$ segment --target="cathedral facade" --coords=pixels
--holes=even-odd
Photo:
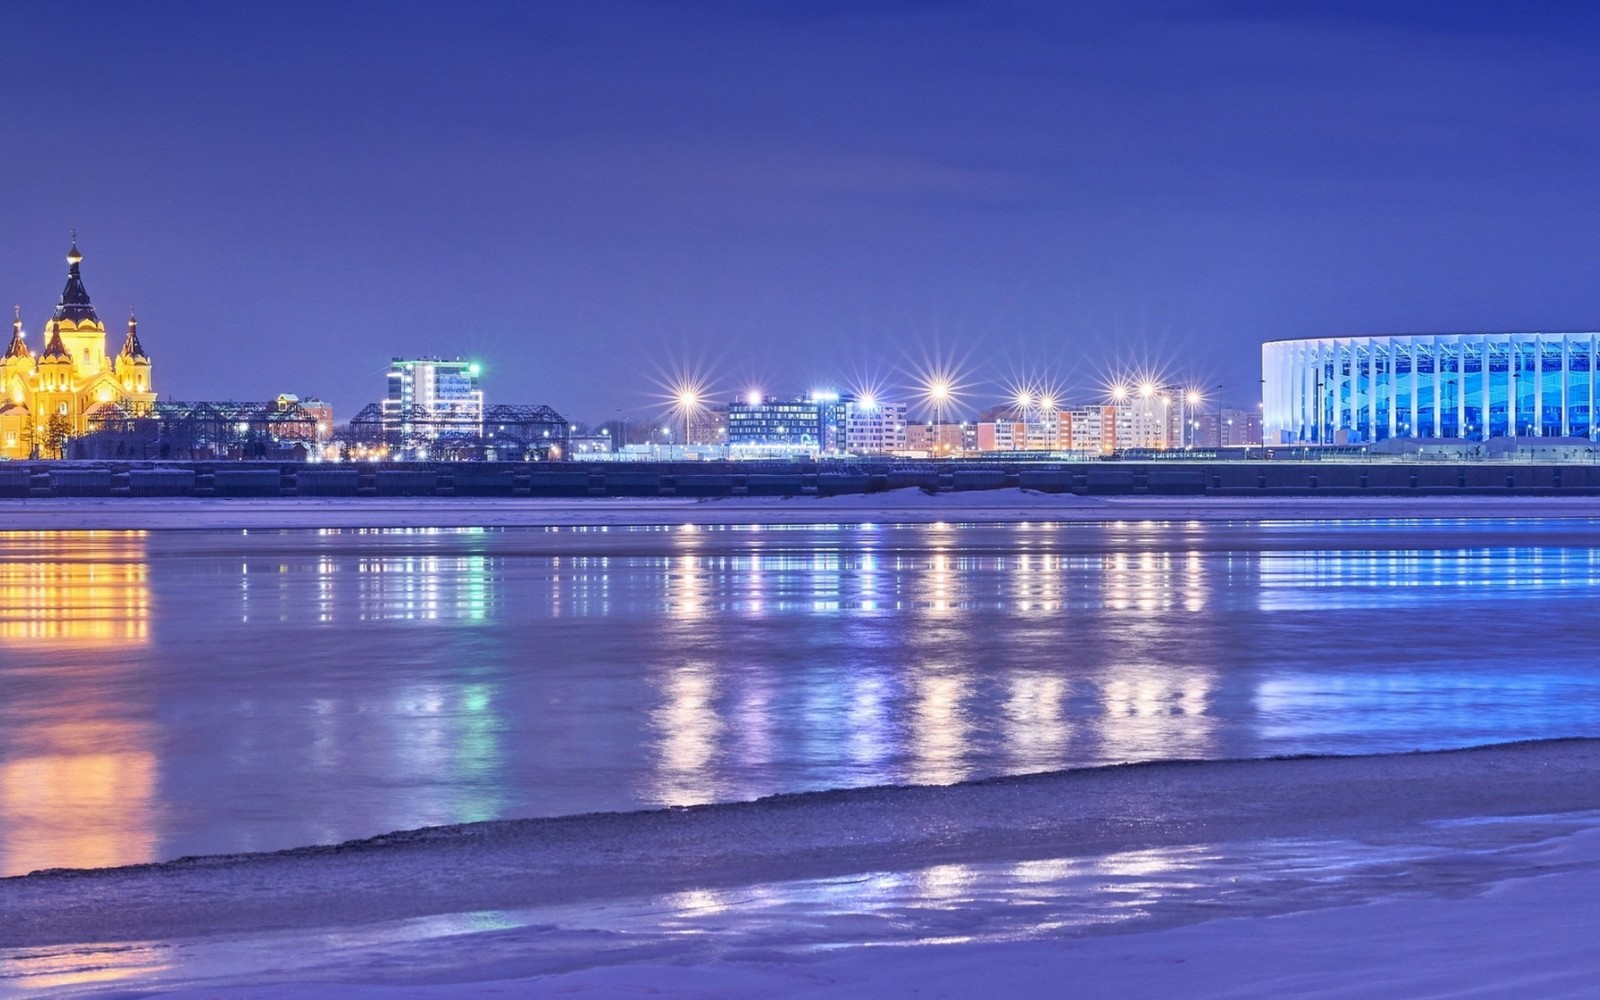
[[[69,266],[65,289],[40,334],[41,345],[37,355],[29,348],[18,308],[9,345],[0,361],[0,459],[61,458],[67,441],[87,433],[96,408],[109,407],[132,413],[154,402],[150,360],[139,339],[136,319],[130,315],[126,337],[115,356],[107,351],[107,329],[96,314],[80,274],[82,259],[74,239],[67,261]]]

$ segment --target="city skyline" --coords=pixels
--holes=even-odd
[[[1600,878],[1600,284],[1596,281],[1600,5],[1489,0],[474,0],[326,0],[320,3],[1,2],[0,309],[14,304],[0,385],[0,993],[78,997],[529,996],[1188,998],[1590,997],[1600,969],[1586,935]]]
[[[1025,4],[978,8],[878,4],[765,10],[710,4],[536,10],[490,5],[465,14],[418,7],[333,6],[312,23],[290,13],[171,4],[139,15],[94,2],[67,9],[10,4],[0,22],[13,37],[70,37],[77,56],[98,69],[63,81],[39,47],[21,50],[1,91],[16,149],[0,206],[0,292],[21,305],[30,334],[51,306],[69,229],[80,228],[96,300],[115,313],[132,303],[163,348],[162,392],[170,398],[322,396],[344,415],[377,398],[392,356],[481,357],[489,396],[546,402],[583,420],[652,410],[652,374],[702,358],[726,370],[730,389],[802,390],[861,371],[885,379],[931,350],[984,359],[973,379],[998,384],[1019,373],[1048,370],[1071,386],[1141,367],[1225,387],[1229,403],[1254,401],[1261,341],[1312,336],[1523,329],[1585,330],[1600,324],[1600,295],[1587,280],[1597,206],[1588,181],[1596,147],[1582,111],[1596,84],[1583,42],[1594,15],[1437,6],[1137,5],[1110,11]],[[1539,184],[1524,184],[1535,149]],[[64,122],[81,154],[61,147]]]

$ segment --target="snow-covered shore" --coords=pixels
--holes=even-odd
[[[930,494],[914,488],[876,494],[827,497],[496,499],[453,498],[113,499],[48,499],[0,500],[0,526],[5,530],[109,530],[329,528],[518,527],[585,525],[743,525],[747,524],[970,523],[1164,521],[1565,518],[1600,518],[1600,497],[1478,496],[1236,498],[1232,497],[1088,497],[1011,489]]]
[[[1179,928],[1073,940],[844,950],[809,961],[778,960],[724,961],[697,965],[619,964],[520,980],[379,987],[348,984],[306,984],[248,991],[259,1000],[312,996],[329,998],[606,997],[630,996],[816,998],[1068,997],[1125,1000],[1379,1000],[1470,997],[1476,1000],[1584,1000],[1594,997],[1600,969],[1592,933],[1600,902],[1600,831],[1592,831],[1550,850],[1549,864],[1564,871],[1490,885],[1481,895],[1396,899],[1277,915],[1224,919]],[[217,992],[184,991],[179,997],[218,996]]]
[[[492,823],[400,834],[334,847],[87,872],[44,873],[0,882],[0,984],[110,996],[88,972],[119,968],[115,990],[152,989],[180,996],[704,996],[906,996],[1031,995],[1249,997],[1458,996],[1586,996],[1597,967],[1584,933],[1600,902],[1600,741],[1566,740],[1423,754],[1135,765],[936,787],[860,789],[677,810]],[[1028,941],[971,935],[972,908],[1051,904],[1051,894],[1101,893],[1107,904],[1157,878],[1158,861],[1196,848],[1211,844],[1191,874],[1179,870],[1168,888],[1195,896],[1166,920],[1108,919],[1067,927],[1042,919]],[[639,929],[689,900],[710,908],[729,924],[759,930],[775,918],[756,906],[768,886],[822,880],[844,938],[795,949],[788,941],[796,920],[726,950],[685,950],[683,928],[652,936]],[[1217,859],[1267,842],[1297,846],[1321,868],[1253,894]],[[1420,854],[1406,846],[1436,837],[1439,824],[1487,824],[1543,818],[1508,837],[1533,843],[1516,855],[1461,846]],[[963,883],[1002,863],[1035,879],[1029,899],[997,903]],[[633,933],[568,932],[560,914],[633,912]],[[1329,837],[1378,852],[1355,880],[1326,860]],[[884,873],[916,873],[893,908],[865,904]],[[886,939],[896,920],[919,926],[916,946]],[[428,915],[449,915],[445,931],[417,929]],[[1111,857],[1126,881],[1104,892],[1106,879]]]

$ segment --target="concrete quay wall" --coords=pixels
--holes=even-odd
[[[1600,465],[1575,464],[1184,461],[1047,463],[951,461],[894,463],[392,463],[308,464],[265,462],[14,462],[0,464],[0,499],[151,497],[708,497],[866,494],[908,487],[938,492],[1013,488],[1085,495],[1313,496],[1318,495],[1600,495]]]

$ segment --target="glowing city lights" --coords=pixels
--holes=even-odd
[[[1156,366],[1141,365],[1105,373],[1096,398],[1086,402],[1042,368],[1020,372],[1010,379],[981,380],[948,358],[926,358],[891,381],[867,370],[845,375],[840,382],[819,378],[802,394],[774,393],[757,383],[735,393],[720,393],[702,370],[661,382],[663,407],[671,416],[651,419],[650,448],[687,446],[696,449],[687,459],[713,457],[715,448],[735,457],[790,456],[798,453],[856,455],[897,454],[945,457],[989,451],[1007,452],[1112,454],[1118,452],[1193,447],[1208,395],[1197,380],[1176,381]]]
[[[672,418],[671,423],[675,426],[681,426],[683,433],[682,443],[686,445],[691,442],[693,421],[707,412],[711,402],[710,386],[705,376],[699,373],[679,371],[664,384],[666,402]],[[670,441],[673,430],[663,427],[664,434]]]

